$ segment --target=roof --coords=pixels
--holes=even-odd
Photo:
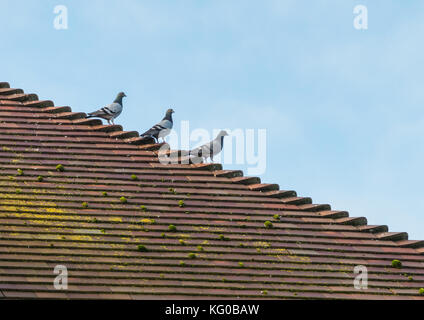
[[[26,94],[20,89],[11,89],[8,83],[0,83],[0,298],[71,298],[174,299],[276,298],[307,299],[424,299],[418,292],[424,285],[424,241],[411,241],[405,232],[389,232],[385,225],[368,225],[365,217],[350,217],[346,211],[333,211],[328,204],[313,204],[310,198],[297,196],[295,191],[281,190],[277,184],[263,184],[257,177],[243,177],[242,171],[226,171],[218,164],[160,164],[158,156],[159,145],[142,145],[137,132],[125,132],[120,125],[103,125],[99,119],[85,119],[85,113],[74,112],[68,107],[55,107],[52,101],[40,101],[36,94]],[[53,285],[55,265],[65,265],[68,271],[68,290],[56,290]],[[368,289],[356,290],[352,284],[356,274],[352,271],[356,265],[365,265],[368,271]],[[402,261],[402,268],[391,267],[394,259]]]

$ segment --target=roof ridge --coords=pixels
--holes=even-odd
[[[222,165],[213,163],[202,163],[197,165],[198,168],[210,171],[217,177],[225,177],[230,179],[231,183],[244,185],[249,190],[261,192],[266,197],[277,198],[281,199],[283,203],[291,204],[301,207],[306,211],[316,212],[318,216],[329,218],[333,220],[334,224],[349,225],[356,227],[358,232],[372,233],[376,240],[385,241],[391,241],[395,244],[401,247],[414,248],[424,248],[424,241],[418,240],[408,240],[408,234],[405,232],[389,232],[388,226],[384,225],[373,226],[368,224],[366,217],[350,217],[348,211],[332,211],[330,204],[314,204],[310,197],[297,197],[296,191],[290,190],[281,190],[278,184],[261,183],[260,177],[253,177],[245,176],[241,170],[223,170]],[[196,168],[196,163],[188,159],[189,150],[172,150],[168,144],[164,143],[152,143],[141,138],[137,131],[124,131],[122,125],[114,125],[104,124],[100,119],[86,118],[86,113],[82,112],[73,112],[71,107],[67,106],[55,106],[53,101],[49,100],[40,100],[36,94],[25,94],[22,89],[15,88],[11,88],[8,82],[0,82],[0,105],[4,104],[4,101],[10,101],[15,105],[22,105],[28,107],[38,107],[44,112],[55,115],[54,119],[66,119],[75,125],[85,125],[94,131],[107,133],[110,138],[114,139],[118,139],[125,143],[137,146],[139,150],[148,151],[154,151],[159,158],[161,155],[176,156],[178,164],[187,164],[192,168]],[[188,163],[182,163],[184,159]],[[161,148],[164,146],[169,146],[166,148]]]

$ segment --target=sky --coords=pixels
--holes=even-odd
[[[299,196],[311,197],[315,203],[329,203],[333,210],[347,210],[352,217],[365,216],[372,225],[388,225],[391,232],[408,232],[410,240],[424,240],[423,164],[424,160],[424,40],[424,1],[360,0],[266,0],[262,1],[232,0],[201,1],[197,0],[166,1],[122,0],[96,1],[64,0],[24,1],[0,0],[0,80],[54,102],[56,106],[70,106],[75,112],[90,112],[111,102],[119,91],[125,91],[124,110],[116,122],[126,130],[144,131],[160,120],[169,106],[174,109],[175,132],[180,132],[180,121],[189,121],[190,129],[203,129],[209,131],[220,129],[266,129],[265,171],[259,175],[263,183],[278,183],[281,190],[296,190]],[[368,30],[354,29],[354,8],[364,4],[368,10]],[[67,6],[68,28],[59,30],[54,28],[56,5]],[[250,165],[246,164],[224,164],[224,169],[238,169],[247,172]]]

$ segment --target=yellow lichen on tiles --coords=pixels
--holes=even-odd
[[[54,220],[62,218],[62,216],[50,215],[29,213],[25,212],[20,212],[18,213],[11,213],[6,215],[8,216],[20,218],[37,219],[39,219]],[[1,213],[0,215],[1,217]]]
[[[91,236],[85,235],[67,235],[67,239],[77,241],[91,241],[93,240]]]
[[[256,247],[268,248],[272,246],[267,242],[261,241],[258,242],[254,242],[253,245]]]
[[[310,257],[305,256],[301,256],[303,257],[300,257],[301,261],[310,263],[311,261]]]
[[[33,212],[34,212],[38,215],[44,213],[44,212],[51,213],[65,213],[65,211],[61,209],[51,208],[50,208],[30,207],[9,205],[3,206],[0,205],[0,210],[7,212],[18,212],[22,213],[22,211]],[[0,201],[1,205],[4,201]]]
[[[278,254],[289,254],[288,250],[283,248],[278,248],[276,249],[271,249],[271,252]]]
[[[21,233],[13,232],[9,233],[7,233],[11,236],[16,236],[14,237],[21,235]]]
[[[12,206],[1,206],[0,204],[0,210],[6,211],[8,212],[12,211],[13,212],[27,211],[31,211],[34,209],[30,207],[16,206],[10,205]]]
[[[121,251],[114,251],[112,255],[115,256],[126,256],[126,253]]]
[[[145,219],[141,219],[140,221],[141,223],[152,224],[156,221],[152,219],[147,219],[147,218]]]
[[[0,180],[0,186],[8,186],[8,187],[12,186],[16,187],[20,185],[16,182],[11,182],[10,180],[6,181],[4,181]]]
[[[20,197],[24,197],[26,196],[21,196],[14,193],[15,194],[5,193],[0,193],[0,198],[1,198],[8,199],[19,199]],[[0,200],[1,202],[2,200],[0,199]]]
[[[62,209],[56,208],[44,208],[45,211],[49,213],[64,213],[66,212]]]
[[[40,189],[36,188],[32,188],[29,190],[33,193],[40,194],[38,193],[47,194],[54,194],[54,190],[53,192],[47,189]]]
[[[53,207],[57,207],[57,205],[55,202],[47,201],[41,201],[43,200],[38,201],[34,201],[18,199],[2,199],[0,204],[7,205],[27,206],[38,206]]]
[[[53,226],[52,223],[52,222],[47,220],[29,220],[27,221],[33,224],[42,225],[52,225],[52,227],[62,226],[66,226],[66,224],[62,222],[59,222],[55,221]]]
[[[299,262],[310,263],[311,261],[311,259],[309,257],[293,255],[287,255],[286,257],[290,259],[291,260]]]

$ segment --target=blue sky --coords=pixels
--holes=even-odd
[[[348,210],[351,216],[365,216],[370,224],[387,224],[391,231],[407,231],[412,239],[424,239],[423,165],[424,119],[424,41],[424,1],[361,1],[338,0],[210,1],[189,0],[173,1],[110,0],[106,1],[22,1],[0,0],[0,29],[3,35],[0,44],[1,81],[7,81],[14,87],[37,93],[41,99],[52,99],[57,106],[68,105],[75,111],[89,112],[110,102],[120,90],[126,91],[125,110],[117,122],[127,130],[141,131],[158,121],[170,105],[175,109],[176,131],[180,120],[190,120],[190,128],[267,128],[267,170],[260,178],[267,183],[278,183],[281,189],[294,189],[302,196],[309,196],[317,203],[330,203],[335,210]],[[358,4],[367,5],[369,13],[368,30],[353,29],[353,7]],[[57,30],[53,27],[55,5],[67,5],[69,30]],[[247,169],[242,165],[227,165],[227,169]]]

